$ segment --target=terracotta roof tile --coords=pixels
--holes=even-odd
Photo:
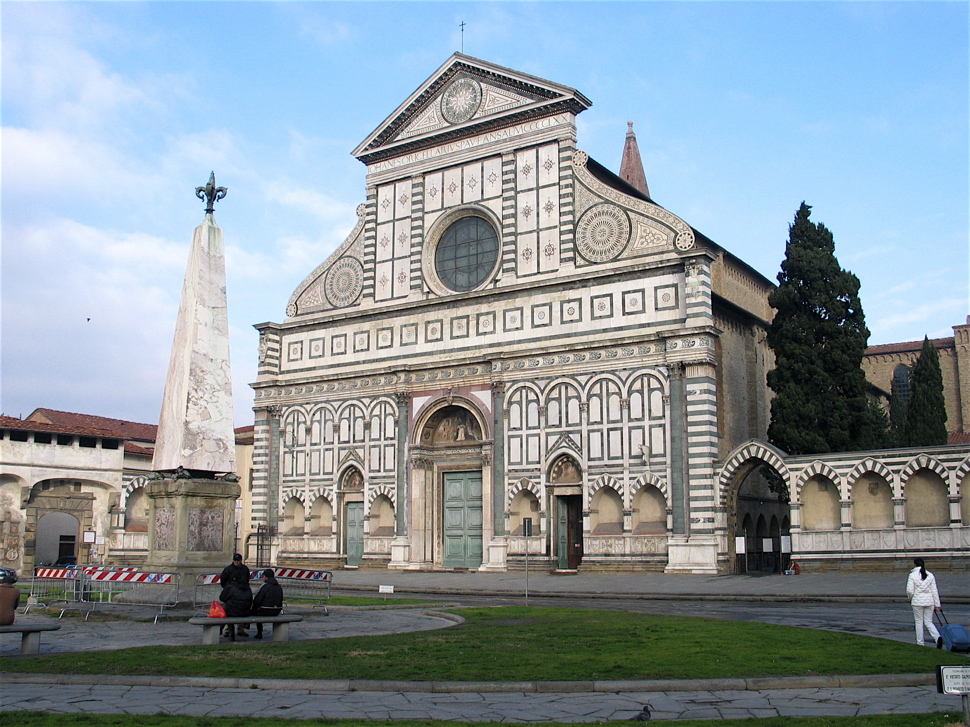
[[[0,428],[12,430],[46,432],[64,434],[121,439],[115,432],[95,427],[81,426],[71,426],[19,419],[14,417],[0,416]]]
[[[867,347],[864,355],[868,356],[883,355],[898,353],[918,353],[922,350],[923,340],[917,341],[885,344]],[[929,340],[938,350],[952,349],[954,346],[954,337]]]
[[[152,454],[153,448],[131,443],[136,442],[154,445],[158,426],[92,415],[73,413],[41,408],[36,410],[25,419],[0,415],[0,428],[27,431],[34,431],[114,438],[126,441],[125,451],[137,454]],[[252,444],[254,440],[254,424],[234,429],[236,442],[240,444]]]
[[[112,436],[120,439],[141,441],[154,442],[157,435],[157,425],[139,423],[87,414],[75,413],[43,408],[38,408],[27,417],[26,421],[47,423],[66,428],[64,431],[72,431],[76,428],[83,428],[96,429],[103,432],[102,436]]]
[[[130,454],[152,456],[154,452],[154,448],[144,447],[129,441],[124,441],[124,452]]]
[[[970,444],[970,432],[948,432],[948,444]]]

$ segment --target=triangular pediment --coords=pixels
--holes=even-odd
[[[587,99],[574,89],[464,55],[456,53],[426,81],[352,153],[362,161],[368,163],[408,153],[438,144],[566,111],[578,113],[591,105]]]

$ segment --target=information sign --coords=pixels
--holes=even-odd
[[[939,693],[959,695],[960,694],[970,694],[970,666],[945,666],[939,665],[937,668],[937,684]]]

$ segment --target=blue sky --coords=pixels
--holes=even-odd
[[[203,220],[203,204],[193,196],[212,171],[230,194],[215,209],[226,240],[236,424],[250,424],[257,351],[256,322],[282,321],[292,290],[345,239],[364,196],[364,168],[349,152],[456,50],[575,88],[594,102],[578,119],[578,147],[617,172],[628,120],[633,119],[651,193],[655,200],[774,281],[783,258],[789,224],[803,199],[834,234],[839,262],[859,277],[872,344],[948,336],[968,315],[968,27],[967,2],[494,2],[488,3],[230,2],[0,3],[2,54],[2,413],[16,417],[46,407],[156,423],[192,229]]]

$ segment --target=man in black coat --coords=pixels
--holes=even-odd
[[[232,563],[223,569],[220,579],[220,586],[224,588],[228,582],[236,582],[248,588],[251,574],[249,568],[242,563],[242,554],[236,553],[233,556]]]
[[[252,606],[252,615],[263,615],[273,616],[281,614],[283,603],[283,590],[278,582],[272,569],[267,568],[263,570],[261,575],[263,584],[253,599]],[[257,632],[254,638],[261,639],[263,631],[263,623],[256,623]]]
[[[219,598],[224,604],[227,617],[245,617],[251,615],[253,597],[249,587],[241,588],[237,582],[229,581],[223,589]],[[226,625],[227,634],[233,642],[236,638],[235,625]],[[246,634],[240,625],[240,635]]]
[[[232,563],[224,568],[220,577],[220,585],[224,590],[228,583],[234,583],[242,590],[246,591],[251,599],[252,595],[250,584],[250,579],[251,575],[250,570],[242,561],[242,555],[236,552],[233,556]],[[239,626],[238,631],[239,635],[244,636],[248,635],[244,626]],[[230,627],[226,627],[225,634],[233,636],[235,632]],[[248,612],[240,615],[249,615]]]

